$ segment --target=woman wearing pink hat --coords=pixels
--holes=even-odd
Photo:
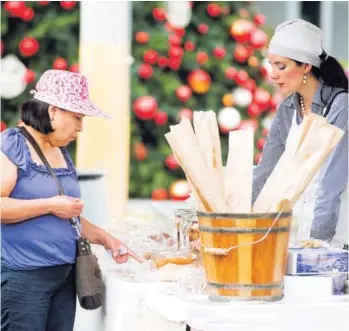
[[[139,260],[137,256],[121,242],[100,228],[91,224],[81,215],[83,208],[76,170],[66,148],[82,130],[84,116],[93,116],[110,117],[98,109],[89,99],[87,79],[80,74],[57,70],[49,70],[43,74],[37,84],[33,99],[24,103],[21,108],[21,118],[24,128],[35,140],[41,149],[64,191],[65,195],[60,195],[56,183],[32,146],[26,139],[21,128],[9,128],[1,134],[1,157],[2,165],[1,188],[1,228],[2,234],[1,257],[1,290],[2,330],[68,331],[73,329],[76,300],[76,292],[74,275],[76,254],[76,233],[68,219],[77,219],[77,226],[91,243],[99,244],[112,251],[114,260],[118,263],[126,262],[129,256]]]

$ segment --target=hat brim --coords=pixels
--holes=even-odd
[[[71,100],[67,102],[60,100],[54,96],[48,95],[44,95],[37,91],[34,95],[34,99],[42,101],[63,109],[69,111],[81,114],[88,116],[97,117],[101,117],[111,119],[110,115],[102,111],[89,100],[80,100],[75,102]]]

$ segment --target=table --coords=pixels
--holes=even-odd
[[[176,295],[170,295],[157,292],[152,296],[147,296],[141,307],[140,315],[144,331],[158,331],[166,329],[164,321],[159,328],[152,321],[166,320],[169,325],[177,324],[177,328],[172,330],[186,330],[182,327],[187,324],[192,329],[203,331],[282,331],[307,331],[311,330],[322,331],[334,330],[338,331],[346,330],[349,325],[349,305],[348,296],[334,298],[330,301],[316,303],[288,302],[284,300],[272,303],[242,302],[220,303],[211,303],[205,295],[183,298]]]
[[[211,331],[310,331],[347,330],[346,325],[349,325],[349,307],[348,296],[336,297],[324,302],[308,302],[308,303],[284,300],[272,303],[250,302],[211,303],[206,295],[180,295],[173,291],[171,284],[151,281],[141,281],[126,277],[122,277],[115,267],[107,268],[102,268],[107,291],[105,306],[95,311],[84,311],[78,306],[74,331]]]

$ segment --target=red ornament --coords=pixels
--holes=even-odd
[[[140,65],[138,71],[139,76],[144,79],[148,79],[152,76],[153,72],[153,69],[151,65],[142,63],[144,64],[142,64]]]
[[[192,90],[197,93],[202,94],[206,93],[209,89],[211,84],[211,78],[209,74],[205,71],[201,69],[196,69],[191,72],[188,77],[188,83]]]
[[[160,56],[158,60],[158,63],[159,67],[164,68],[168,65],[168,59],[166,57],[162,56]]]
[[[264,128],[262,132],[262,135],[266,137],[269,133],[269,130],[266,128]]]
[[[76,1],[60,1],[60,5],[63,9],[70,10],[74,8],[76,4]]]
[[[256,117],[260,115],[261,111],[258,105],[254,103],[252,103],[248,106],[247,111],[248,115],[251,117]]]
[[[168,198],[168,193],[166,189],[162,188],[158,188],[154,190],[153,189],[152,196],[152,200],[167,200]]]
[[[23,13],[23,12],[26,8],[25,2],[23,1],[6,1],[4,4],[4,9],[13,16],[18,17],[20,17]]]
[[[222,59],[226,56],[226,52],[225,48],[221,46],[217,46],[213,51],[213,55],[218,59]]]
[[[249,79],[248,73],[244,70],[239,70],[237,74],[236,75],[235,80],[238,85],[242,85],[242,87],[245,83],[246,84]]]
[[[230,28],[230,33],[231,35],[237,42],[242,43],[248,42],[250,40],[250,36],[252,32],[255,28],[254,24],[247,20],[241,19],[234,22],[233,22]]]
[[[169,61],[169,68],[176,71],[180,68],[181,62],[181,57],[176,57],[178,58],[170,58]]]
[[[31,8],[25,8],[22,13],[21,16],[20,16],[23,21],[27,22],[31,21],[34,17],[34,10]]]
[[[183,56],[184,52],[182,48],[177,46],[174,46],[169,48],[168,54],[170,58],[179,58]]]
[[[133,110],[135,114],[139,119],[144,120],[151,120],[154,116],[157,111],[158,107],[158,106],[157,102],[155,98],[151,96],[141,96],[136,99],[133,104]]]
[[[198,25],[198,29],[199,33],[203,34],[207,34],[209,30],[209,26],[206,24],[202,23]]]
[[[158,57],[158,53],[154,50],[148,50],[144,52],[143,57],[144,62],[145,62],[152,65],[156,64]]]
[[[213,3],[207,6],[207,12],[210,16],[215,18],[220,16],[222,12],[222,8],[217,4]]]
[[[255,133],[258,129],[259,124],[257,120],[258,119],[249,119],[247,120],[242,120],[240,124],[239,129],[243,130],[246,129],[252,128],[254,131]]]
[[[78,63],[76,63],[72,65],[71,66],[69,70],[72,72],[79,73],[79,67]]]
[[[244,87],[252,92],[254,92],[255,91],[257,86],[255,81],[254,80],[250,78],[251,79],[246,80],[248,81],[244,84]]]
[[[169,39],[169,44],[172,46],[180,46],[181,42],[181,37],[174,33],[173,33],[169,36],[168,41]]]
[[[149,35],[148,33],[143,31],[139,31],[138,33],[137,31],[135,38],[137,42],[137,43],[142,44],[146,44],[148,43],[150,38],[149,39]]]
[[[35,38],[31,37],[24,37],[26,38],[22,39],[19,45],[19,50],[22,56],[27,57],[28,57],[32,56],[38,52],[39,48],[39,44],[37,40]]]
[[[177,158],[172,154],[170,155],[168,155],[165,160],[166,167],[171,170],[175,170],[179,168],[179,164]]]
[[[166,18],[166,13],[164,9],[162,8],[156,7],[158,8],[154,8],[152,12],[153,14],[154,19],[158,21],[164,21]]]
[[[32,83],[35,79],[36,74],[35,73],[33,70],[29,69],[27,69],[25,74],[24,79],[25,83],[28,84]]]
[[[198,52],[196,56],[196,60],[198,64],[202,65],[206,63],[207,62],[209,58],[206,52],[200,51],[202,52]]]
[[[234,67],[228,67],[225,71],[225,77],[229,79],[235,79],[236,77],[238,72],[236,68]]]
[[[7,126],[5,122],[1,121],[0,126],[0,132],[2,132],[7,129]]]
[[[183,102],[184,102],[188,101],[191,97],[192,95],[192,91],[190,87],[186,85],[181,85],[183,86],[179,86],[176,90],[176,95],[179,100]]]
[[[264,66],[262,66],[260,70],[262,75],[264,78],[268,78],[269,74],[268,69]]]
[[[178,117],[180,121],[183,118],[181,117],[186,117],[190,119],[191,121],[193,117],[193,111],[191,109],[187,108],[184,108],[179,112]]]
[[[253,31],[250,37],[250,44],[256,49],[261,49],[265,47],[268,41],[268,37],[266,33],[263,31],[259,29],[254,31]]]
[[[259,25],[264,25],[266,21],[266,19],[265,15],[264,15],[260,13],[259,13],[255,15],[253,19],[253,20],[255,24],[261,26]]]
[[[68,64],[66,60],[63,58],[58,58],[54,60],[53,64],[53,68],[59,70],[66,70],[68,68]]]
[[[2,56],[4,48],[2,39],[0,42],[0,56]]]
[[[255,92],[253,98],[253,102],[256,103],[261,111],[265,111],[270,106],[271,96],[269,92],[261,88],[257,88]]]
[[[146,159],[148,154],[148,152],[146,146],[141,142],[139,142],[134,144],[133,152],[135,157],[138,161],[142,161]]]
[[[168,120],[168,116],[166,112],[160,111],[158,112],[154,115],[154,121],[157,125],[162,126],[166,124]]]
[[[189,52],[191,52],[195,49],[195,45],[194,42],[190,41],[186,41],[184,45],[185,50]]]
[[[265,139],[263,136],[261,139],[260,137],[257,141],[257,148],[262,151],[265,143]]]
[[[190,188],[186,180],[178,180],[171,184],[169,191],[170,195],[170,196],[172,200],[186,200],[190,195]]]
[[[240,44],[239,43],[235,49],[234,54],[234,58],[237,62],[241,63],[245,63],[248,59],[250,57],[251,53],[246,47]]]
[[[260,160],[261,160],[262,154],[261,152],[258,152],[255,156],[254,160],[255,164],[259,164]]]
[[[51,2],[49,1],[38,1],[38,4],[41,6],[45,6],[49,4]]]

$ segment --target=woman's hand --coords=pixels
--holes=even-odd
[[[106,250],[110,250],[112,254],[112,256],[115,262],[120,263],[124,263],[128,261],[129,257],[131,257],[137,261],[137,262],[141,263],[143,262],[141,258],[134,252],[123,243],[122,242],[111,235],[110,234],[106,234],[103,241],[103,244]]]
[[[73,217],[79,217],[82,212],[84,203],[78,198],[74,198],[69,196],[61,195],[60,195],[50,198],[50,210],[51,214],[63,219],[69,219]]]

